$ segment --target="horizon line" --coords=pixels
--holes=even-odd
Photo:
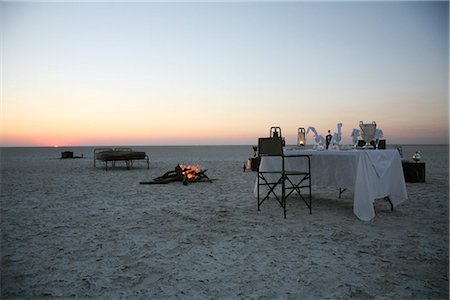
[[[0,148],[56,148],[54,149],[62,148],[66,148],[97,147],[126,147],[124,146],[133,147],[190,147],[213,146],[221,147],[226,146],[253,146],[257,143],[253,144],[178,144],[174,145],[166,144],[150,144],[146,145],[130,144],[98,145],[45,145],[47,146],[39,145],[12,145],[4,146],[0,145]],[[450,143],[393,143],[386,145],[403,146],[427,145],[434,146],[449,146]],[[296,144],[286,144],[286,146],[296,146]],[[312,145],[305,145],[310,147]],[[347,145],[346,143],[342,145]]]

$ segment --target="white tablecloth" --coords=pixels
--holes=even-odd
[[[368,221],[375,217],[375,213],[373,203],[375,199],[389,197],[394,207],[407,200],[407,194],[400,156],[397,150],[359,150],[337,151],[321,151],[307,150],[292,148],[285,148],[285,155],[307,154],[311,155],[311,180],[313,186],[334,186],[344,188],[353,191],[353,210],[355,215],[361,220]],[[281,159],[272,157],[262,157],[260,165],[261,170],[268,171],[281,169]],[[302,161],[295,158],[286,158],[286,170],[293,170],[302,168]],[[257,187],[256,184],[254,191],[256,196]]]

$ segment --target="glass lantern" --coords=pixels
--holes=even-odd
[[[305,129],[303,128],[298,128],[297,145],[298,146],[302,147],[306,145],[306,138]]]
[[[270,128],[270,137],[280,137],[280,138],[282,137],[281,132],[281,128],[276,126],[274,126]]]

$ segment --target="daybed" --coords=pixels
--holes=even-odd
[[[117,161],[124,161],[126,164],[126,168],[128,169],[132,168],[134,161],[139,160],[144,160],[147,164],[147,168],[149,168],[149,159],[148,155],[144,152],[138,151],[134,151],[130,148],[114,148],[116,149],[108,148],[95,148],[94,151],[94,169],[96,166],[96,161],[99,160],[105,163],[105,170],[109,169],[108,168],[108,162],[112,162],[112,166],[114,167]]]

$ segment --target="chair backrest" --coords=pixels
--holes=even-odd
[[[259,138],[258,141],[258,150],[259,156],[264,155],[268,155],[279,156],[283,155],[283,145],[282,138],[280,137],[271,137],[267,138]]]

